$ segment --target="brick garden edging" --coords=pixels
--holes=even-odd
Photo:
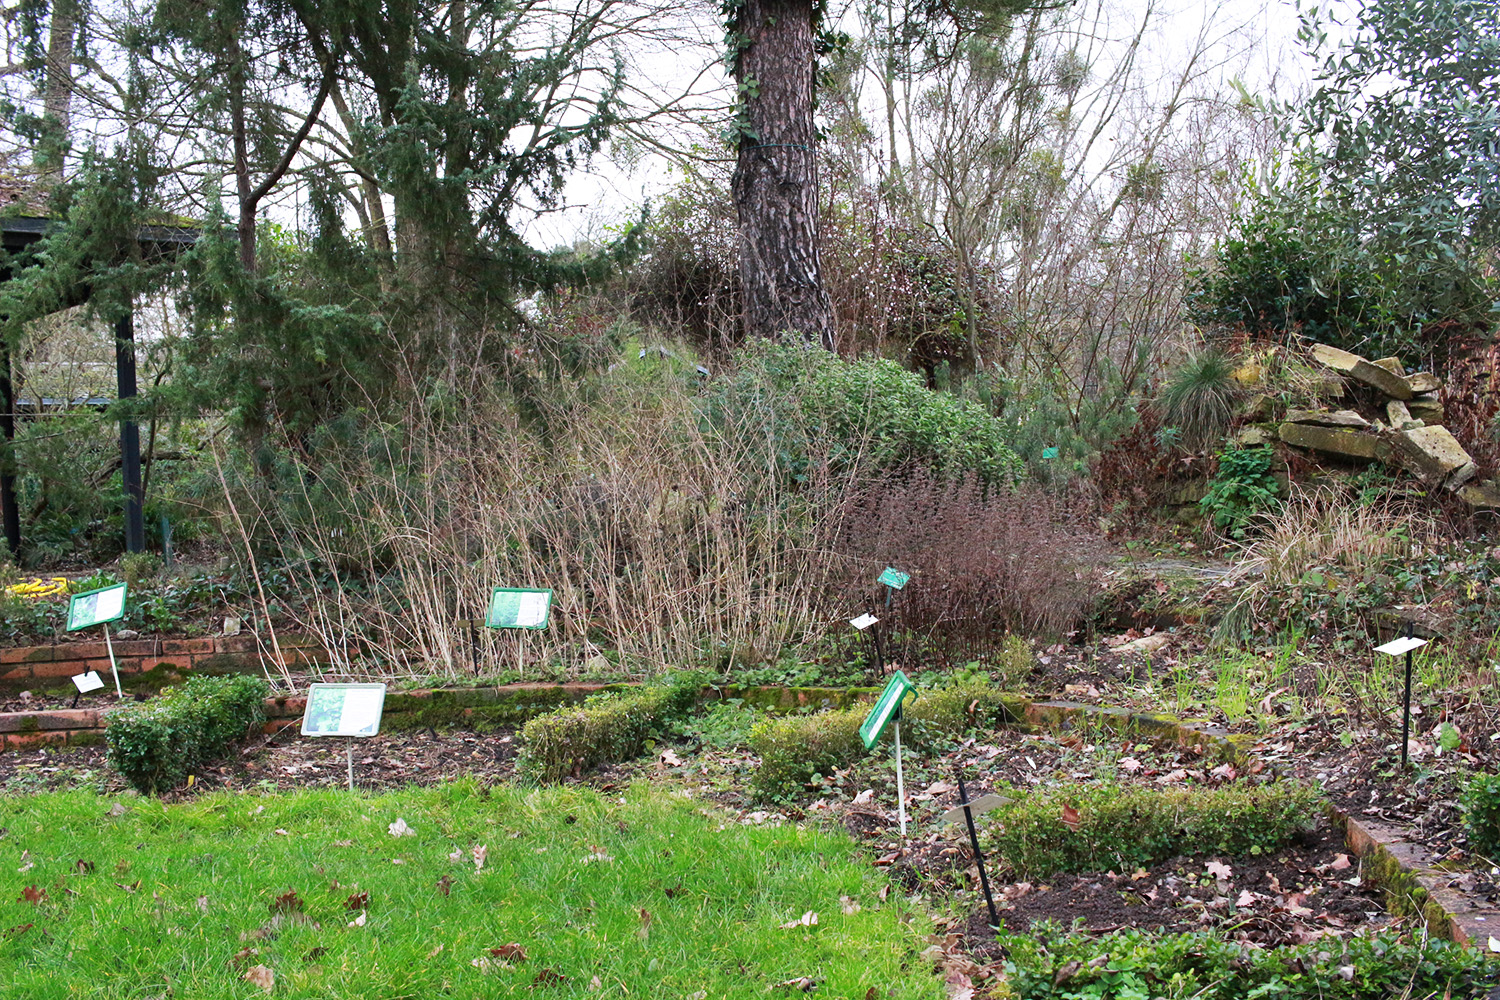
[[[1385,890],[1388,909],[1398,914],[1420,916],[1429,933],[1466,945],[1485,946],[1490,933],[1500,937],[1500,909],[1478,905],[1466,894],[1449,885],[1453,876],[1440,870],[1422,846],[1407,841],[1400,830],[1356,818],[1330,806],[1330,819],[1345,831],[1345,844],[1362,863],[1361,874]],[[392,691],[387,694],[384,729],[395,730],[460,726],[482,730],[518,725],[534,715],[568,704],[578,704],[596,691],[629,685],[582,684],[515,684],[489,688]],[[1166,741],[1241,765],[1249,759],[1243,739],[1216,727],[1197,725],[1166,716],[1065,701],[1032,701],[1018,696],[1007,706],[1012,723],[1058,732],[1086,726],[1102,726],[1119,734]],[[0,713],[0,751],[10,747],[102,743],[108,708]],[[877,689],[729,687],[703,689],[702,701],[737,698],[762,707],[784,710],[813,705],[841,707],[876,696]],[[271,734],[298,723],[305,709],[305,695],[283,695],[266,699],[264,732]]]
[[[116,664],[123,687],[156,689],[180,681],[189,674],[259,673],[267,667],[297,669],[328,661],[327,652],[315,637],[302,634],[278,635],[276,644],[251,633],[232,637],[185,639],[154,639],[114,640],[113,645]],[[69,689],[68,678],[93,669],[108,679],[111,665],[104,641],[63,642],[42,646],[0,648],[0,688],[16,691],[24,689]]]

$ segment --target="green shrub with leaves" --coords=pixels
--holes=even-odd
[[[1210,483],[1207,492],[1199,503],[1214,528],[1235,539],[1244,538],[1254,517],[1274,507],[1280,496],[1281,488],[1271,471],[1273,453],[1268,446],[1246,448],[1231,448],[1220,453],[1218,471]]]
[[[1000,940],[1011,955],[1006,964],[1006,992],[998,995],[1040,1000],[1134,1000],[1155,997],[1191,997],[1200,1000],[1237,1000],[1274,997],[1278,1000],[1372,1000],[1399,997],[1473,998],[1487,995],[1491,974],[1483,953],[1435,938],[1404,937],[1386,931],[1375,935],[1327,938],[1295,947],[1262,948],[1210,933],[1158,934],[1127,927],[1107,935],[1077,934],[1051,923],[1039,925],[1026,935],[1004,934]]]
[[[521,730],[521,751],[517,770],[531,780],[550,783],[601,764],[628,760],[642,753],[648,740],[658,737],[694,708],[703,677],[695,673],[682,673],[667,678],[664,682],[632,690],[602,693],[579,708],[566,708],[531,719]]]
[[[709,411],[720,432],[753,446],[756,463],[794,481],[804,481],[815,467],[825,462],[831,470],[861,469],[870,473],[921,466],[947,478],[973,473],[985,484],[1014,483],[1023,476],[1023,464],[1006,443],[1007,427],[980,404],[927,388],[921,377],[886,359],[865,358],[849,362],[831,352],[787,344],[757,343],[742,350],[738,372],[720,382]]]
[[[263,703],[270,690],[263,679],[246,675],[192,677],[181,687],[164,689],[159,696],[145,703],[131,704],[109,715],[106,731],[108,761],[137,789],[148,795],[178,786],[195,767],[221,756],[231,742],[244,736],[251,727],[264,721]]]
[[[1500,774],[1488,773],[1476,773],[1469,780],[1463,790],[1460,799],[1464,826],[1474,850],[1492,859],[1500,859]]]
[[[1183,854],[1212,852],[1234,855],[1257,855],[1276,850],[1297,835],[1312,828],[1321,812],[1319,793],[1309,787],[1283,782],[1263,785],[1226,785],[1213,788],[1157,789],[1108,785],[1087,785],[1034,791],[989,815],[988,840],[1021,878],[1044,878],[1058,872],[1126,871]]]
[[[985,680],[969,680],[922,692],[914,699],[908,699],[903,708],[903,739],[908,739],[914,748],[935,748],[940,744],[955,740],[971,731],[989,729],[1002,724],[1020,721],[1017,714],[1000,690]]]
[[[756,725],[750,733],[750,748],[760,757],[761,763],[751,780],[751,790],[758,798],[774,800],[794,798],[814,775],[827,775],[854,762],[866,754],[858,729],[868,712],[868,706],[859,706],[851,709],[765,719]]]

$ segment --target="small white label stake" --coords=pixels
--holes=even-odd
[[[111,668],[117,691],[117,697],[123,700],[123,694],[117,668],[115,656],[113,650],[107,623],[103,627],[104,636],[111,665]]]

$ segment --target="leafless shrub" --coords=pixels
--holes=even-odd
[[[985,492],[973,478],[945,481],[920,469],[879,483],[850,502],[837,547],[852,560],[839,586],[843,601],[856,606],[875,592],[869,581],[887,564],[912,574],[913,579],[900,593],[889,612],[876,608],[892,638],[891,658],[910,664],[930,657],[938,667],[969,659],[995,647],[1005,631],[1058,635],[1073,629],[1087,612],[1096,594],[1095,573],[1107,551],[1098,534],[1072,513],[1058,497],[1031,485]]]

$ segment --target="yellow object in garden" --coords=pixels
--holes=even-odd
[[[62,596],[67,596],[69,582],[66,578],[55,577],[48,579],[36,578],[9,586],[5,589],[9,595],[25,598],[42,598]]]

